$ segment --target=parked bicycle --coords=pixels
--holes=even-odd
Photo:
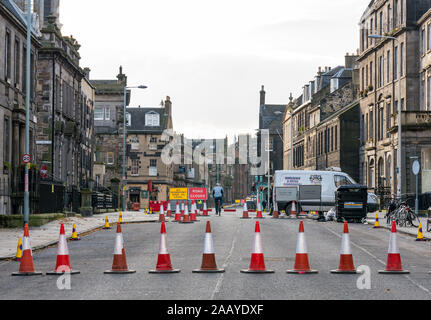
[[[412,210],[408,204],[408,199],[404,201],[400,201],[399,199],[392,199],[390,203],[385,217],[387,225],[391,225],[394,220],[398,226],[403,227],[409,226],[418,227],[420,222],[418,215]]]

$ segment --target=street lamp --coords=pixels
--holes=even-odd
[[[401,174],[402,162],[402,125],[401,120],[402,122],[401,111],[402,113],[401,106],[401,62],[402,64],[401,57],[401,49],[399,41],[397,38],[389,36],[375,35],[370,35],[367,37],[374,39],[392,39],[398,43],[397,58],[398,64],[397,68],[398,88],[398,142],[397,169],[396,167],[398,177],[397,182],[397,197],[401,200],[402,172]]]
[[[29,128],[30,108],[31,80],[31,61],[30,63],[31,55],[31,0],[27,0],[27,36],[26,59],[26,109],[25,132],[25,152],[28,156],[29,152]],[[29,223],[29,169],[30,163],[25,163],[25,171],[24,194],[24,224]]]
[[[147,89],[147,86],[141,85],[140,86],[130,87],[125,86],[124,89],[124,96],[123,117],[123,152],[122,179],[122,211],[124,212],[126,209],[126,196],[125,192],[126,184],[126,135],[127,137],[126,128],[126,117],[127,95],[127,90],[130,89]]]

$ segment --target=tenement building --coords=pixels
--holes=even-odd
[[[18,6],[11,0],[1,0],[0,6],[0,124],[0,214],[23,213],[23,195],[24,169],[21,159],[25,152],[26,89],[26,76],[27,68],[30,68],[30,115],[29,140],[30,154],[35,158],[35,137],[38,124],[38,116],[36,104],[36,62],[40,45],[38,38],[40,32],[36,29],[32,29],[31,38],[31,61],[28,67],[26,61],[26,20],[25,16]],[[31,207],[33,207],[36,199],[31,195]],[[30,182],[34,181],[30,177]]]
[[[345,59],[345,65],[333,68],[327,67],[319,69],[315,78],[304,86],[302,95],[296,99],[292,99],[288,105],[283,119],[284,151],[284,168],[294,170],[340,170],[347,173],[354,179],[358,179],[359,121],[358,84],[358,71],[356,67],[356,55],[346,54]]]
[[[425,168],[429,162],[429,152],[431,144],[431,123],[429,101],[429,86],[430,81],[428,77],[430,41],[429,12],[427,12],[431,6],[431,0],[382,0],[371,1],[360,20],[360,54],[358,59],[360,71],[360,117],[361,123],[360,146],[360,181],[374,189],[386,188],[388,194],[396,195],[398,190],[397,169],[401,163],[401,194],[410,194],[415,192],[415,178],[411,169],[414,156],[421,158]],[[401,105],[402,131],[402,158],[397,160],[398,144],[398,101]],[[430,184],[426,178],[429,169],[423,169],[420,178],[420,193],[431,191]],[[400,71],[401,80],[398,80],[398,66]],[[383,37],[378,39],[369,36],[376,35]],[[397,94],[401,85],[401,97]]]
[[[167,201],[169,198],[169,189],[173,183],[173,164],[165,164],[162,158],[162,151],[170,141],[165,141],[162,137],[164,130],[168,130],[173,128],[172,117],[172,104],[169,96],[167,97],[163,107],[150,108],[148,107],[127,108],[127,178],[126,193],[128,208],[134,203],[139,203],[141,208],[149,208],[149,201]]]

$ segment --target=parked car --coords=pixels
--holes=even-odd
[[[321,185],[322,189],[321,194],[321,203],[318,201],[299,201],[296,199],[297,206],[296,211],[304,210],[305,212],[312,211],[319,211],[328,212],[331,208],[335,207],[336,201],[335,194],[338,188],[339,187],[345,185],[355,185],[357,184],[354,179],[344,172],[336,171],[304,171],[294,170],[290,171],[284,170],[276,171],[274,177],[274,188],[287,187],[295,187],[299,188],[300,185]],[[372,193],[368,193],[368,204],[367,211],[372,212],[376,211],[378,207],[378,199],[376,195]],[[274,196],[276,200],[279,210],[285,210],[287,214],[290,214],[292,206],[292,201],[285,201],[282,199],[276,199],[275,194]]]

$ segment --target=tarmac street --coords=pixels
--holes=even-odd
[[[222,217],[198,217],[200,221],[190,224],[167,222],[167,246],[173,268],[182,270],[178,274],[150,274],[148,270],[155,269],[159,251],[160,223],[154,222],[127,224],[121,225],[129,268],[138,272],[126,275],[104,274],[112,266],[116,232],[115,226],[110,230],[100,230],[81,237],[81,241],[68,242],[71,267],[82,272],[70,278],[71,289],[61,290],[57,286],[60,276],[48,276],[44,274],[54,270],[56,263],[57,245],[33,253],[35,269],[45,275],[29,277],[12,277],[11,273],[19,270],[19,261],[0,261],[0,299],[87,299],[198,300],[244,300],[345,299],[377,300],[382,299],[431,299],[431,242],[416,242],[414,236],[396,233],[403,267],[411,273],[406,275],[388,275],[378,274],[379,270],[385,269],[390,231],[386,229],[373,229],[371,224],[349,224],[350,240],[355,267],[368,266],[371,272],[370,277],[371,289],[360,289],[358,283],[365,274],[331,274],[330,270],[336,269],[340,261],[340,252],[343,224],[334,222],[320,223],[312,219],[303,219],[309,259],[311,269],[318,270],[319,274],[287,274],[286,271],[294,267],[299,223],[299,219],[272,219],[265,214],[266,218],[259,221],[266,268],[274,270],[274,274],[250,274],[240,273],[240,269],[247,269],[250,265],[256,219],[242,220],[242,209],[234,213],[222,213]],[[226,273],[191,273],[201,266],[207,220],[210,220],[217,266],[225,269]]]

